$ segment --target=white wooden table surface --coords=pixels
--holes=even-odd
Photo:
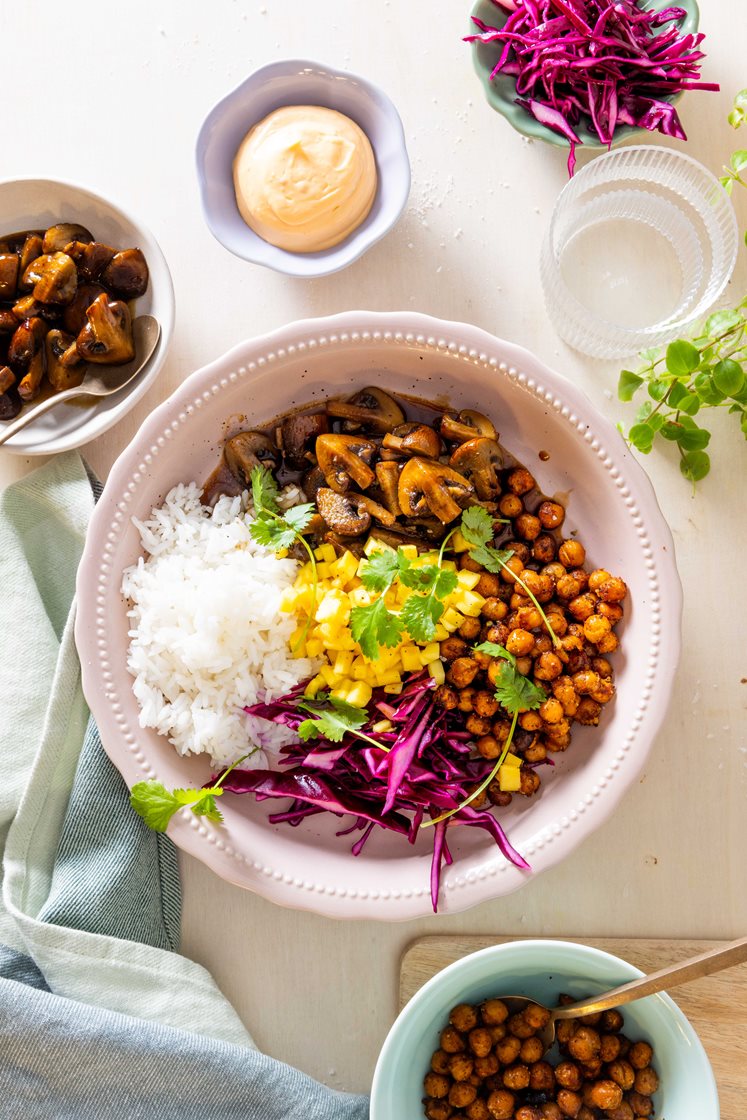
[[[3,8],[5,88],[16,92],[3,113],[1,177],[54,176],[87,185],[138,215],[156,234],[173,271],[178,323],[169,358],[156,386],[116,428],[82,450],[102,478],[152,408],[194,370],[245,338],[301,317],[357,308],[418,310],[475,324],[530,348],[583,388],[601,411],[616,420],[629,412],[614,399],[618,367],[584,359],[560,344],[544,315],[538,276],[538,251],[553,203],[567,176],[563,151],[524,140],[486,106],[461,35],[466,29],[468,2],[308,0],[184,0],[177,4],[131,0],[124,8],[31,0]],[[714,470],[696,493],[681,479],[674,454],[656,453],[644,460],[675,538],[685,593],[684,652],[668,723],[638,784],[612,819],[565,862],[514,895],[454,917],[395,925],[338,923],[281,909],[223,882],[191,858],[183,859],[183,951],[210,969],[264,1049],[340,1088],[367,1089],[378,1049],[395,1014],[399,956],[411,938],[430,931],[707,938],[747,933],[747,779],[745,595],[747,445],[723,415],[714,426]],[[237,260],[212,239],[201,218],[193,165],[194,142],[201,121],[215,101],[257,67],[280,57],[310,58],[359,72],[383,86],[400,109],[408,140],[414,181],[407,212],[394,231],[346,272],[314,281],[292,280]],[[700,0],[708,54],[704,76],[722,82],[722,94],[690,94],[682,108],[691,154],[717,172],[733,147],[747,145],[725,122],[731,97],[747,83],[747,25],[741,0]],[[41,462],[0,452],[0,484],[9,483]],[[747,250],[743,247],[729,294],[737,300],[747,289]],[[741,229],[747,228],[747,192],[736,202]]]

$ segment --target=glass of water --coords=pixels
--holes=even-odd
[[[631,146],[596,158],[568,182],[558,198],[542,250],[541,273],[547,311],[559,335],[574,348],[595,357],[620,358],[672,340],[689,324],[702,317],[722,293],[734,269],[738,244],[737,222],[730,199],[713,175],[690,156],[659,146]]]

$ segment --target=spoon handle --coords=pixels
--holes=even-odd
[[[14,421],[8,424],[0,433],[0,446],[33,420],[65,400],[78,396],[85,395],[85,391],[80,388],[74,388],[62,391],[48,398],[29,410],[24,412]]]
[[[606,1010],[706,976],[718,971],[732,967],[747,960],[747,938],[742,938],[708,951],[678,964],[668,966],[650,974],[636,979],[592,999],[588,999],[554,1010],[553,1019],[572,1018]]]

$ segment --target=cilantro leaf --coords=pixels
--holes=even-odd
[[[298,708],[311,713],[315,717],[304,720],[298,728],[298,734],[303,741],[320,737],[336,743],[341,742],[346,733],[357,731],[368,722],[368,712],[335,697],[330,697],[328,701],[332,708],[320,707],[317,703],[309,701],[299,703]]]
[[[180,789],[170,792],[159,781],[149,780],[136,783],[131,790],[130,805],[152,830],[164,833],[172,817],[181,808],[188,807],[198,816],[203,815],[214,821],[222,821],[222,816],[215,804],[215,797],[221,795],[223,791],[219,788],[195,789]]]
[[[277,513],[279,492],[276,480],[269,469],[260,465],[252,469],[250,477],[253,503],[255,514],[259,514],[264,511]]]
[[[501,705],[509,714],[514,715],[518,713],[536,709],[547,699],[547,694],[526,677],[521,675],[514,666],[506,663],[500,666],[496,684],[495,697]]]
[[[398,617],[386,608],[383,598],[379,598],[369,606],[352,608],[350,619],[350,627],[353,638],[359,645],[364,655],[370,660],[375,660],[379,652],[379,644],[390,648],[399,645],[402,634],[402,625]]]
[[[500,658],[508,661],[510,665],[515,666],[516,662],[516,658],[503,646],[492,642],[486,641],[475,647],[475,652],[480,652],[485,653],[494,658]]]
[[[501,550],[483,545],[478,545],[470,550],[470,554],[473,559],[489,572],[493,574],[499,574],[505,567],[508,561],[513,555],[513,551],[505,549]]]
[[[430,589],[440,569],[436,565],[430,564],[417,567],[408,563],[407,567],[400,570],[399,575],[399,582],[411,589],[426,591]]]
[[[290,508],[284,513],[283,518],[284,522],[293,529],[296,533],[300,533],[308,524],[314,514],[316,508],[314,503],[304,503]]]
[[[290,547],[297,538],[297,530],[287,524],[283,518],[265,514],[260,514],[249,526],[250,535],[260,544],[271,548],[276,552]]]
[[[439,569],[435,577],[432,589],[432,593],[437,599],[442,600],[446,598],[455,591],[458,585],[457,572],[446,569]]]
[[[404,603],[400,617],[407,631],[415,641],[429,642],[434,638],[436,626],[444,610],[444,604],[430,594],[425,596],[413,594]]]
[[[467,508],[462,514],[460,527],[462,534],[470,544],[479,545],[485,545],[494,538],[493,520],[483,507],[475,505]]]
[[[374,551],[361,567],[360,578],[363,586],[366,590],[384,593],[391,585],[399,569],[400,561],[398,553],[388,549]]]

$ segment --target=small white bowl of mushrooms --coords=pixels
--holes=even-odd
[[[55,180],[29,179],[0,182],[0,428],[40,400],[80,384],[87,367],[93,362],[102,370],[128,362],[133,357],[132,322],[138,314],[154,315],[160,326],[159,343],[141,373],[122,390],[93,404],[61,403],[8,439],[3,448],[22,455],[47,455],[82,446],[114,425],[144,395],[163,365],[173,331],[174,297],[170,272],[159,246],[149,230],[115,205],[84,188]]]

